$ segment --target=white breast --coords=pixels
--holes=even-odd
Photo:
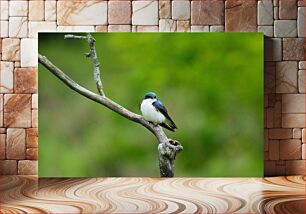
[[[157,101],[154,99],[144,99],[141,104],[140,109],[144,118],[148,121],[155,123],[163,123],[166,119],[164,115],[155,109],[155,107],[151,104],[155,101]]]

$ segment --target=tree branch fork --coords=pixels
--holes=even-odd
[[[145,120],[142,116],[132,112],[115,102],[106,96],[104,92],[102,82],[100,76],[100,63],[98,59],[94,44],[95,44],[95,40],[89,32],[86,36],[80,36],[76,35],[68,34],[63,37],[66,39],[78,39],[87,40],[89,46],[90,52],[85,54],[86,57],[90,57],[92,59],[94,67],[94,77],[99,95],[81,86],[72,79],[56,66],[45,56],[38,54],[38,61],[48,70],[58,78],[65,84],[73,90],[85,97],[102,105],[126,118],[143,126],[147,129],[152,133],[153,133],[159,142],[158,149],[159,157],[160,177],[174,177],[174,161],[176,156],[183,148],[181,144],[177,141],[168,138],[164,132],[161,126],[155,125]]]

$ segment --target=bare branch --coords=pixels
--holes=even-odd
[[[93,61],[94,69],[94,79],[96,83],[98,91],[101,96],[105,96],[105,94],[103,90],[103,87],[102,82],[100,76],[100,63],[98,59],[94,44],[95,43],[95,39],[92,37],[90,33],[87,33],[87,36],[81,36],[70,34],[68,34],[64,35],[64,39],[86,39],[89,45],[90,51],[90,52],[85,54],[86,57],[91,57]]]
[[[67,35],[64,35],[64,39],[87,39],[87,36],[81,36],[69,34],[65,34]]]
[[[99,63],[94,46],[94,38],[89,34],[85,38],[81,36],[65,35],[65,38],[88,39],[89,44],[90,48],[90,57],[92,57],[94,65],[94,75],[99,93],[99,95],[83,87],[78,84],[62,71],[57,67],[46,57],[38,53],[38,59],[41,64],[51,72],[64,83],[73,90],[82,95],[104,106],[126,118],[132,121],[140,124],[145,127],[154,134],[159,142],[158,150],[159,154],[159,159],[160,173],[161,177],[174,177],[174,161],[177,153],[181,151],[183,148],[178,141],[168,139],[161,126],[155,125],[147,121],[143,117],[128,110],[105,96],[103,91],[102,84],[100,78],[100,74]]]
[[[103,89],[103,87],[100,76],[100,63],[98,59],[94,44],[95,43],[95,39],[92,37],[90,33],[88,33],[87,36],[90,49],[90,55],[93,61],[94,67],[94,78],[96,82],[97,88],[101,96],[105,96]]]
[[[40,54],[38,54],[38,59],[40,63],[44,66],[63,82],[67,85],[72,89],[82,95],[98,103],[99,103],[116,112],[130,120],[137,122],[143,125],[151,130],[153,130],[153,125],[148,122],[139,115],[131,112],[118,104],[111,100],[106,97],[102,97],[91,91],[83,87],[78,84],[52,63],[47,57],[43,56]]]

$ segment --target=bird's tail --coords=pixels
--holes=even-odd
[[[167,121],[168,123],[172,130],[173,129],[177,129],[177,127],[173,120],[169,117],[168,119],[167,117]]]
[[[173,132],[175,132],[175,130],[173,130],[177,127],[176,126],[174,127],[171,125],[169,125],[165,123],[161,123],[158,125],[160,125],[165,128]],[[175,125],[175,124],[174,123],[174,125]]]

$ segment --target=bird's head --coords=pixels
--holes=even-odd
[[[156,99],[157,98],[156,94],[152,92],[148,92],[147,94],[146,92],[144,99]]]

